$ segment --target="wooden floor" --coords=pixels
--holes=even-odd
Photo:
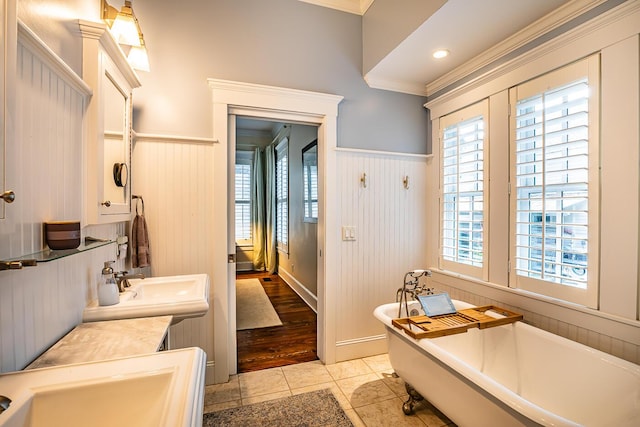
[[[304,302],[279,276],[266,273],[237,273],[237,279],[258,278],[283,324],[282,326],[237,331],[238,373],[253,371],[311,361],[317,359],[317,315]]]

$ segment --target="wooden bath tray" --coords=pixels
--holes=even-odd
[[[455,313],[429,317],[424,315],[393,319],[392,324],[397,328],[401,329],[410,336],[416,339],[427,338],[432,338],[466,332],[469,328],[478,328],[482,329],[512,323],[523,319],[523,315],[492,305],[483,306],[460,310]],[[505,316],[502,318],[494,318],[484,313],[489,310]]]

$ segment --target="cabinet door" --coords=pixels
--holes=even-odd
[[[116,70],[105,67],[102,74],[101,90],[102,98],[103,135],[102,160],[103,173],[102,180],[102,194],[101,215],[116,215],[130,212],[130,190],[131,186],[129,181],[130,145],[131,90]],[[109,60],[105,57],[103,63],[109,64]]]
[[[101,23],[82,20],[78,22],[83,41],[83,80],[93,89],[93,94],[88,104],[85,119],[87,130],[84,145],[85,158],[84,171],[84,212],[85,224],[95,224],[121,222],[130,220],[131,210],[131,141],[132,93],[133,89],[140,86],[140,81],[105,25]]]

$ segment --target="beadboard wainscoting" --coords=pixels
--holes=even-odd
[[[378,305],[395,301],[396,291],[402,286],[405,273],[410,270],[426,268],[426,228],[424,222],[424,214],[426,207],[426,172],[427,156],[338,149],[338,171],[339,219],[341,227],[351,227],[354,232],[354,240],[343,240],[342,230],[332,231],[340,234],[337,294],[337,306],[329,308],[336,319],[336,360],[341,361],[387,351],[384,329],[373,318],[373,311]],[[365,173],[367,179],[361,181]]]
[[[5,259],[24,255],[42,250],[42,223],[46,220],[82,220],[82,121],[86,100],[91,92],[81,79],[65,69],[65,65],[51,53],[28,29],[20,25],[17,51],[15,125],[15,141],[8,141],[6,148],[6,186],[16,193],[16,202],[6,206],[6,219],[0,224],[0,233],[3,243],[0,247],[0,258]]]
[[[132,175],[133,194],[142,195],[144,199],[145,217],[148,224],[153,276],[168,276],[186,274],[206,273],[212,278],[211,261],[214,255],[212,249],[213,234],[211,221],[213,208],[213,142],[198,138],[137,134],[134,139],[132,166]],[[207,385],[213,382],[214,355],[213,348],[213,310],[227,310],[227,307],[215,307],[210,297],[210,310],[204,317],[187,319],[170,328],[170,348],[197,346],[203,348],[207,354]],[[211,282],[210,296],[213,294],[216,283]],[[218,236],[223,240],[227,236]]]
[[[8,143],[6,149],[6,174],[7,186],[15,191],[17,200],[6,208],[6,219],[0,221],[0,258],[8,259],[37,252],[43,249],[42,222],[49,220],[80,220],[82,216],[82,121],[86,99],[92,92],[77,75],[27,28],[20,24],[18,30],[18,44],[15,128],[16,142]],[[97,298],[97,285],[104,261],[115,259],[115,243],[20,270],[0,272],[0,371],[5,372],[21,369],[29,363],[82,320],[82,311],[90,300]],[[112,239],[125,233],[126,223],[84,227],[81,237],[90,236]],[[119,261],[115,268],[124,269],[124,263]]]
[[[97,298],[97,287],[104,261],[115,259],[116,244],[111,244],[45,263],[40,263],[35,267],[28,267],[18,270],[0,272],[0,372],[8,372],[22,369],[82,321],[82,313],[86,305],[92,300]]]

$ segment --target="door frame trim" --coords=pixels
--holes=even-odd
[[[318,267],[318,357],[325,364],[336,363],[336,332],[335,317],[329,308],[336,306],[337,298],[334,287],[326,284],[337,283],[338,220],[336,162],[338,105],[343,100],[342,96],[217,79],[208,79],[208,85],[212,92],[213,110],[213,139],[220,143],[214,144],[213,185],[214,210],[213,217],[213,251],[212,304],[214,328],[214,383],[227,382],[230,374],[235,373],[237,368],[235,345],[235,322],[230,322],[231,316],[235,316],[235,294],[231,288],[235,283],[235,264],[229,264],[227,257],[229,221],[228,214],[228,160],[233,140],[229,138],[229,114],[289,121],[305,122],[318,125],[318,163],[324,179],[319,184]]]

